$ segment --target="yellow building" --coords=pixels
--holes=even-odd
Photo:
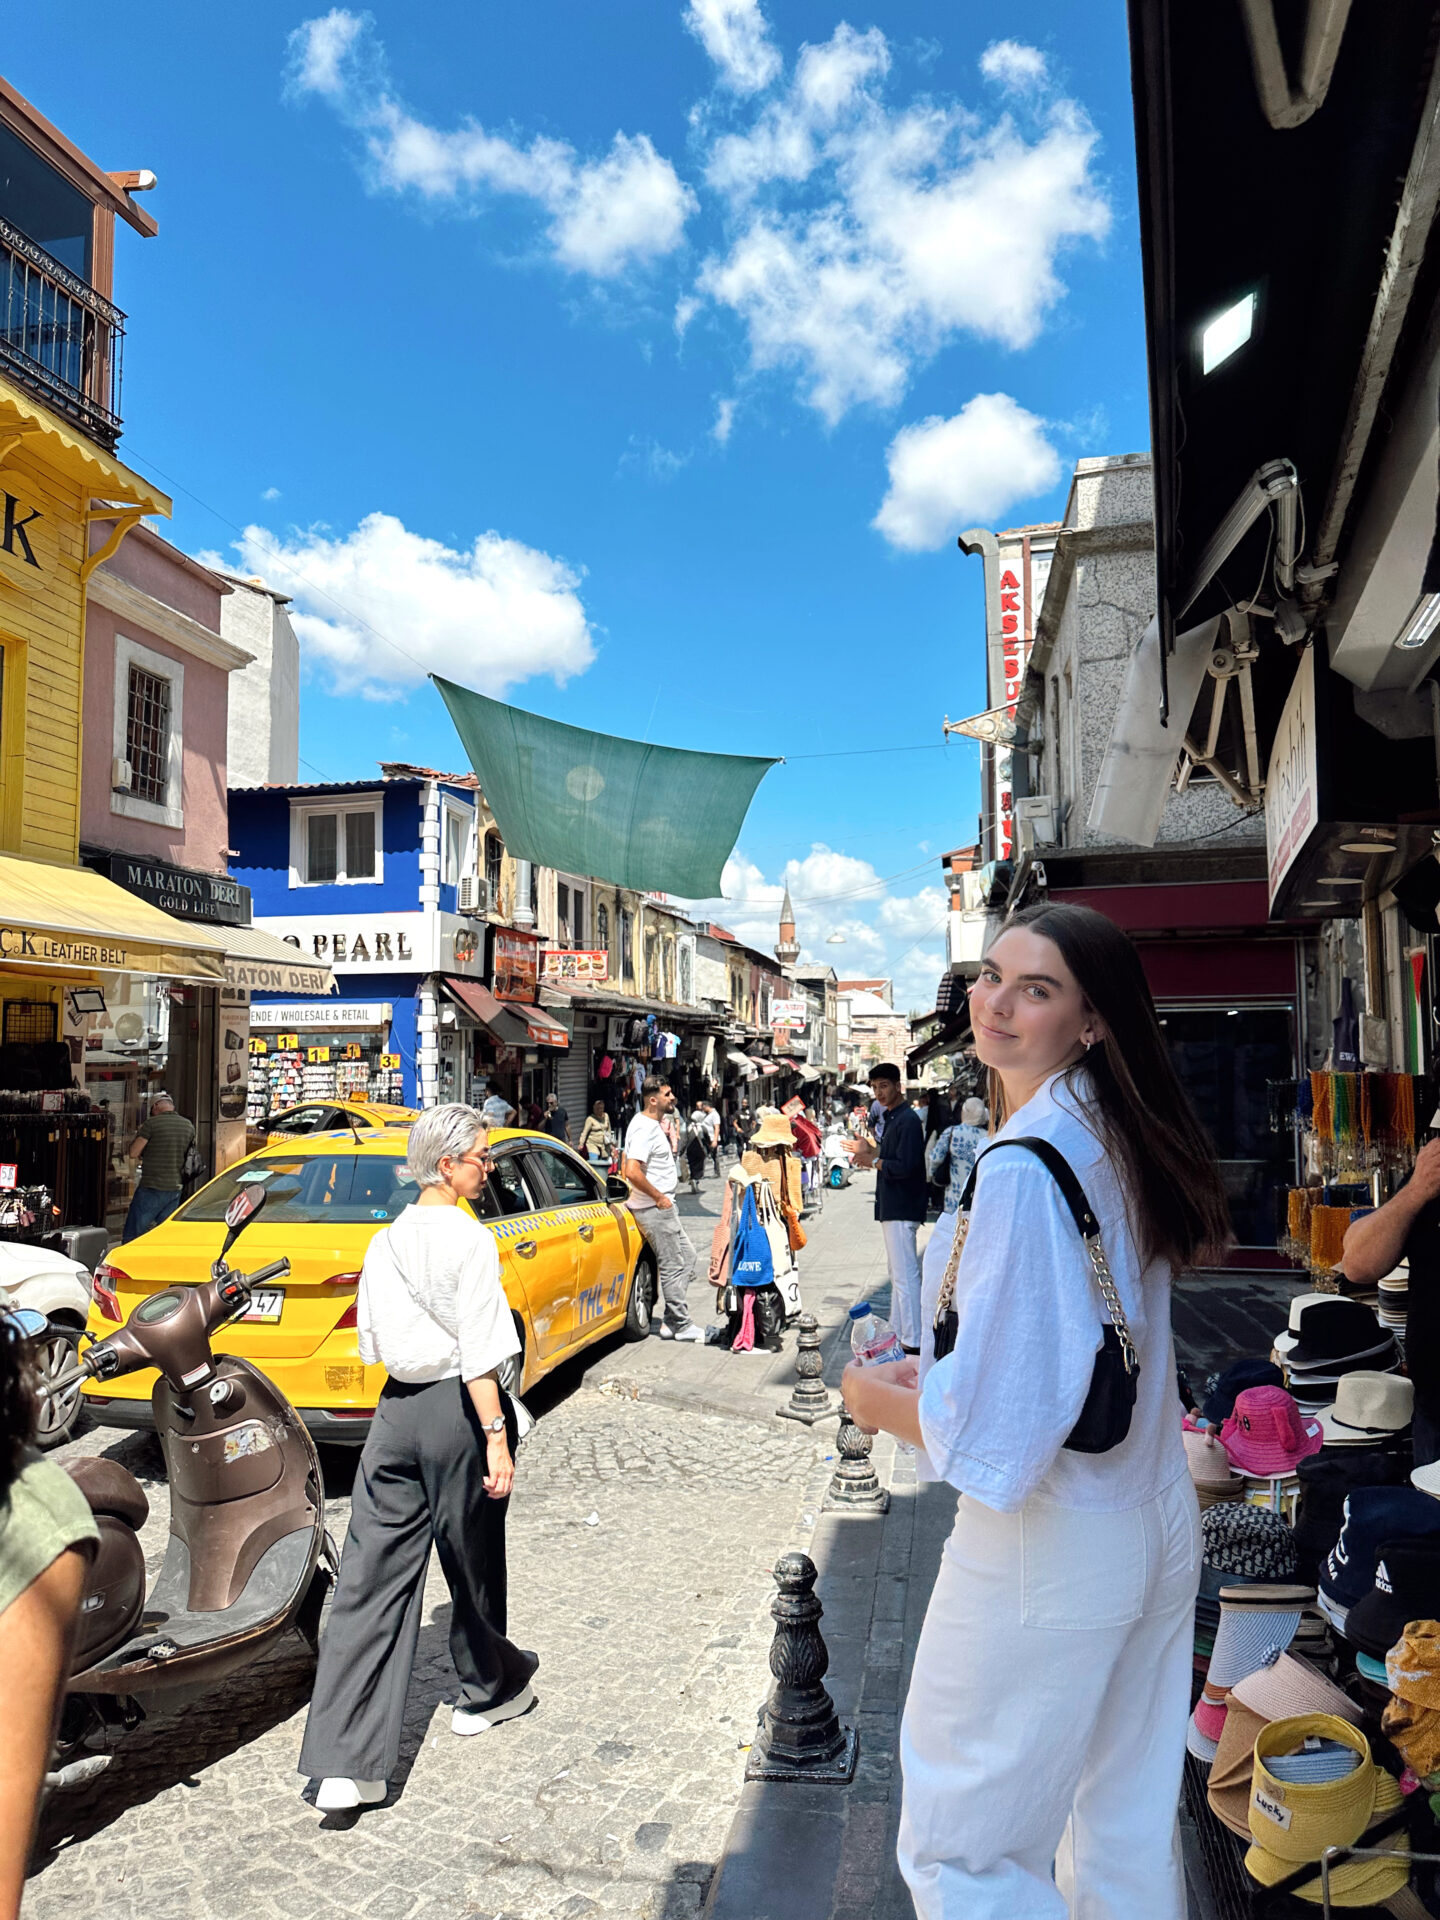
[[[124,317],[111,301],[116,217],[147,237],[157,230],[130,193],[154,183],[148,174],[105,174],[8,85],[0,79],[0,1091],[0,1187],[45,1183],[70,1222],[103,1218],[107,1155],[117,1146],[72,1089],[87,1030],[86,1004],[119,975],[220,981],[225,965],[214,943],[78,863],[87,579],[144,515],[169,516],[171,501],[116,458]]]

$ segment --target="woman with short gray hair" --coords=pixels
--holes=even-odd
[[[299,1769],[320,1782],[315,1804],[322,1811],[352,1809],[384,1800],[395,1765],[423,1607],[425,1579],[433,1539],[452,1600],[450,1650],[461,1684],[450,1725],[458,1736],[485,1732],[536,1704],[530,1683],[539,1659],[508,1640],[504,1523],[513,1477],[514,1412],[501,1393],[497,1369],[520,1352],[493,1236],[472,1211],[492,1167],[486,1121],[473,1107],[448,1103],[425,1112],[410,1129],[407,1166],[419,1196],[371,1240],[360,1278],[357,1309],[361,1360],[389,1371],[358,1468],[339,1579],[322,1645]]]

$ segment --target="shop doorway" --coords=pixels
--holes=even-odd
[[[1190,1005],[1160,1004],[1159,1017],[1178,1074],[1214,1144],[1229,1200],[1238,1247],[1273,1250],[1276,1243],[1275,1193],[1288,1190],[1298,1179],[1293,1134],[1270,1131],[1267,1081],[1292,1078],[1295,1058],[1294,1010],[1292,1004]]]

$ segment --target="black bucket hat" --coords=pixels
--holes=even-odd
[[[1373,1588],[1351,1607],[1346,1621],[1345,1637],[1362,1652],[1379,1661],[1402,1638],[1410,1621],[1440,1618],[1440,1538],[1413,1538],[1391,1539],[1381,1543],[1377,1554]]]

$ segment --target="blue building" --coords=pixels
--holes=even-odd
[[[263,1066],[269,1074],[273,1104],[349,1096],[393,1099],[417,1106],[471,1098],[477,1082],[510,1052],[523,1060],[569,1042],[565,1025],[537,1007],[538,935],[498,924],[498,885],[486,884],[495,840],[474,777],[389,768],[379,780],[230,790],[231,874],[251,889],[254,923],[332,967],[340,989],[337,1000],[300,1002],[260,991],[251,996],[251,1035],[270,1049],[256,1060],[251,1089],[258,1105]],[[500,1001],[488,987],[494,972]]]

